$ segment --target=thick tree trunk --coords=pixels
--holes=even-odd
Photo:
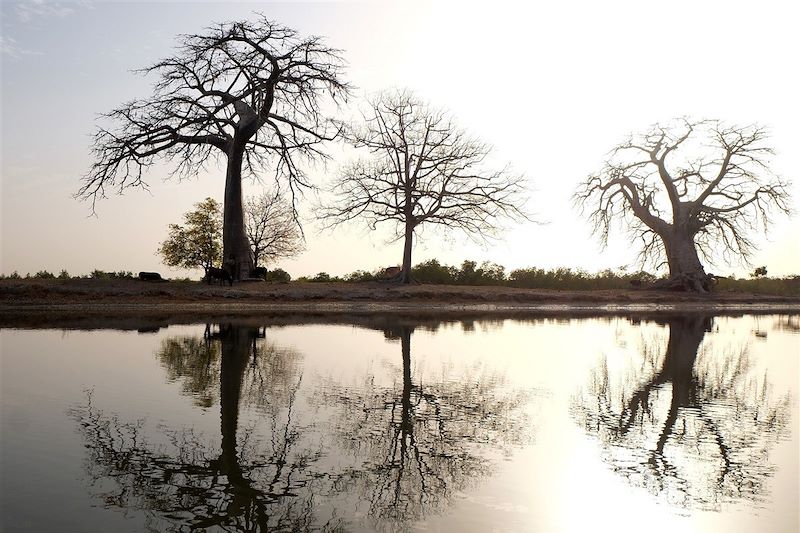
[[[710,279],[707,275],[697,253],[697,249],[692,236],[677,232],[662,235],[670,273],[670,279],[663,288],[678,290],[683,290],[699,292],[709,292],[712,284]]]
[[[228,269],[235,281],[250,277],[253,267],[253,260],[245,228],[242,189],[242,178],[241,174],[244,150],[244,146],[234,142],[228,156],[228,160],[223,211],[223,268]]]
[[[404,250],[403,261],[400,276],[400,282],[407,284],[411,282],[411,264],[412,256],[413,234],[414,227],[411,223],[406,223]]]

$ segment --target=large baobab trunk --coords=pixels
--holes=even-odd
[[[666,253],[670,275],[670,279],[665,288],[679,289],[700,292],[708,292],[711,288],[710,281],[699,258],[696,245],[692,237],[680,232],[674,232],[661,235]]]
[[[234,280],[239,280],[250,277],[253,266],[253,260],[245,228],[242,192],[242,177],[241,173],[244,150],[244,145],[235,142],[228,156],[223,212],[223,266],[229,270]]]

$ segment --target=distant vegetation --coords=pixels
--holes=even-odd
[[[612,290],[645,288],[651,283],[664,279],[644,271],[629,273],[621,269],[608,269],[595,273],[569,268],[544,269],[533,267],[513,270],[507,274],[503,266],[490,262],[463,261],[460,267],[443,264],[434,259],[415,265],[412,270],[412,280],[422,284],[481,286],[495,286],[534,289],[577,290]],[[750,279],[719,276],[715,290],[719,292],[736,292],[781,295],[800,295],[800,274],[781,278],[766,277],[766,267],[758,267],[750,275]],[[57,275],[44,270],[22,276],[16,270],[8,275],[0,275],[0,280],[71,280],[82,279],[111,280],[136,279],[136,275],[129,271],[104,271],[96,269],[89,274],[72,276],[64,269]],[[389,281],[381,268],[374,272],[357,270],[343,276],[337,276],[324,272],[311,276],[301,276],[294,281],[302,283],[322,283],[341,282],[348,283]],[[280,267],[266,272],[265,281],[275,283],[288,283],[292,281],[291,275]],[[191,282],[190,278],[178,278],[171,281]]]

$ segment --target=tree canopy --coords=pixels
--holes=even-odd
[[[222,219],[219,203],[210,197],[196,204],[194,210],[184,214],[184,225],[170,224],[168,238],[160,245],[158,252],[167,266],[191,269],[203,268],[206,275],[210,267],[220,264],[222,259],[222,245],[221,241]]]

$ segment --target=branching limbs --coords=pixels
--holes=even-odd
[[[613,222],[621,223],[641,244],[641,260],[658,264],[666,259],[665,239],[679,234],[692,241],[700,253],[707,259],[713,258],[717,250],[728,263],[734,258],[746,260],[754,250],[754,244],[749,235],[757,228],[767,229],[773,209],[788,214],[790,210],[787,183],[771,174],[767,158],[773,151],[763,143],[767,138],[765,130],[757,126],[726,126],[716,121],[689,121],[684,119],[668,127],[656,125],[644,134],[633,136],[613,149],[601,172],[590,175],[574,196],[575,203],[588,218],[605,246]]]
[[[328,47],[318,37],[302,38],[294,31],[259,16],[253,21],[219,24],[207,29],[204,34],[184,35],[176,54],[138,72],[158,76],[150,99],[130,102],[103,116],[107,125],[100,127],[94,138],[92,152],[94,163],[76,196],[94,202],[111,188],[120,193],[131,187],[146,187],[142,174],[158,160],[174,164],[173,175],[180,177],[192,176],[222,155],[229,157],[235,152],[243,153],[243,171],[251,176],[263,170],[271,170],[288,181],[290,189],[310,186],[300,167],[302,163],[326,158],[319,142],[335,138],[340,129],[321,113],[324,98],[336,100],[347,97],[350,88],[341,79],[343,63],[339,50]]]
[[[490,151],[488,146],[473,139],[460,129],[443,113],[430,109],[408,92],[381,95],[372,102],[370,112],[364,116],[364,125],[348,129],[348,140],[356,147],[368,150],[372,157],[360,159],[344,168],[332,187],[339,200],[323,211],[322,217],[331,227],[356,219],[364,219],[372,230],[382,222],[394,222],[397,239],[422,224],[461,229],[474,239],[481,240],[495,236],[502,219],[522,220],[530,218],[523,208],[526,189],[526,179],[505,169],[498,171],[485,171],[485,162]]]
[[[245,205],[245,220],[246,230],[254,258],[254,266],[256,267],[267,261],[295,256],[303,251],[303,242],[302,233],[294,218],[291,207],[277,191],[270,193],[265,193],[258,197],[249,198]]]

